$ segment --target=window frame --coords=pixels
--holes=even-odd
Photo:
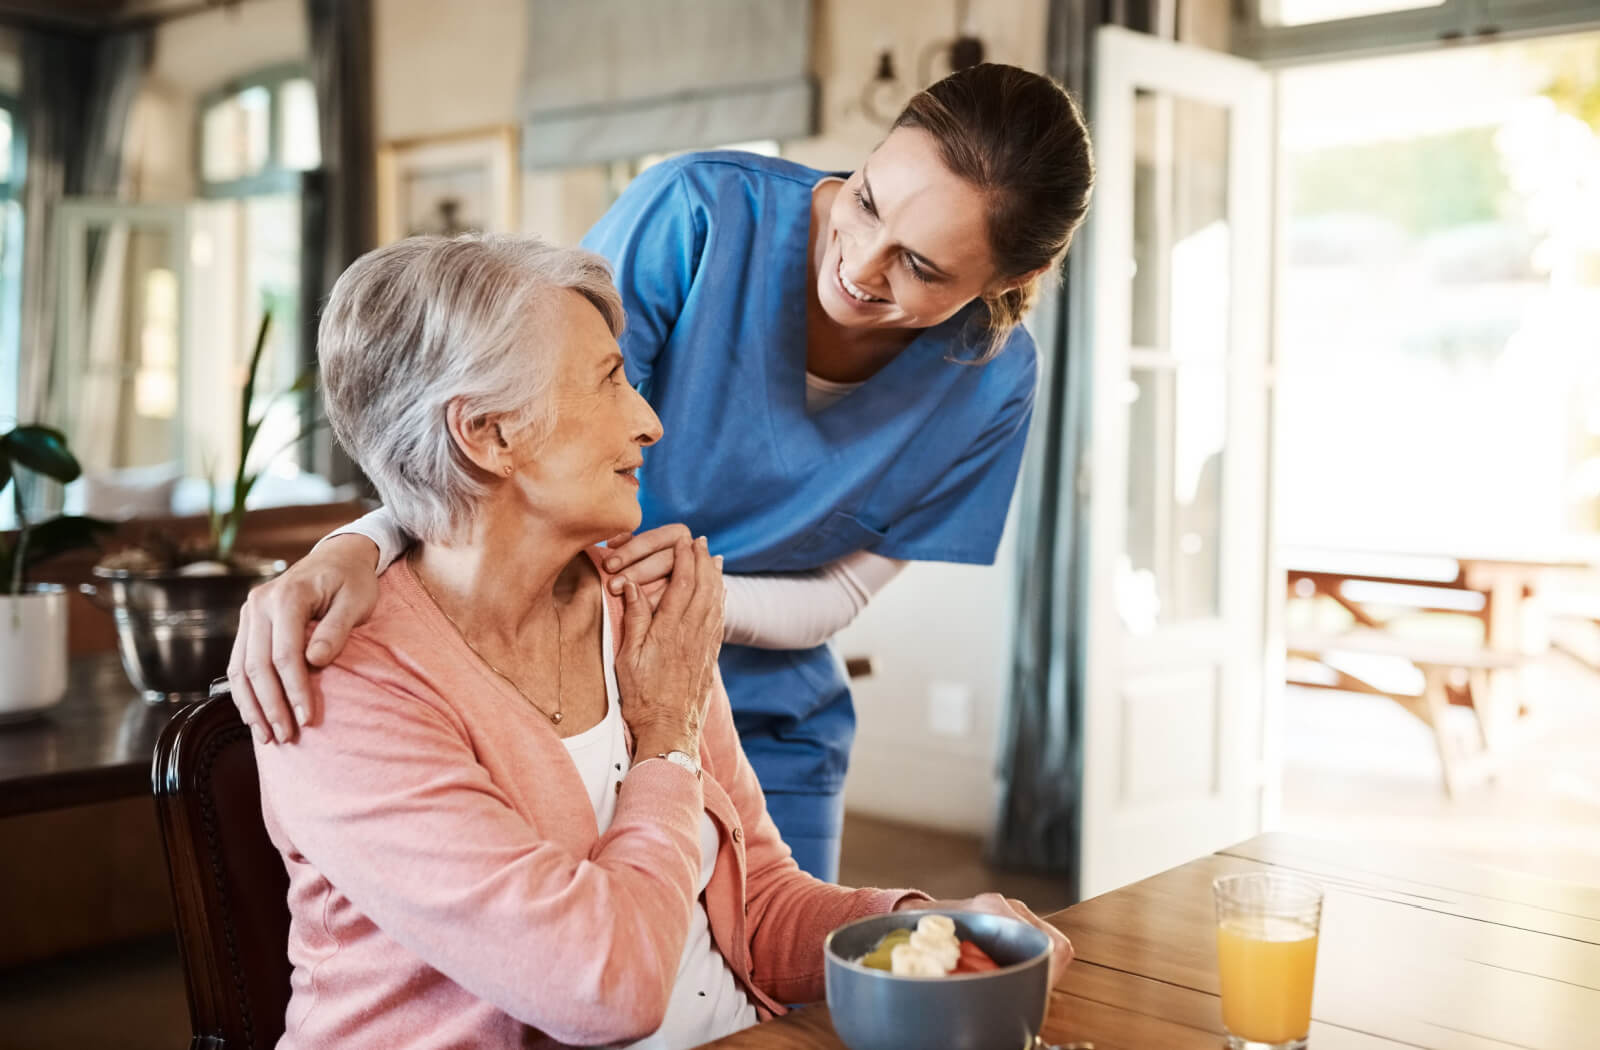
[[[303,63],[284,63],[264,68],[230,80],[201,96],[194,117],[193,173],[199,196],[205,199],[223,199],[298,192],[304,170],[284,166],[281,154],[282,109],[280,101],[280,89],[286,82],[310,78],[309,68]],[[205,117],[216,106],[245,91],[257,87],[268,89],[268,142],[266,160],[260,172],[228,180],[207,180],[204,171],[205,141]]]
[[[1269,67],[1413,51],[1429,47],[1460,45],[1600,29],[1600,6],[1592,0],[1446,0],[1438,6],[1292,26],[1267,25],[1261,19],[1261,7],[1272,0],[1235,0],[1233,52]]]

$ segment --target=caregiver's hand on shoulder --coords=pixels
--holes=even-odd
[[[635,738],[636,754],[650,756],[676,750],[697,757],[705,701],[712,687],[723,628],[723,582],[719,559],[709,555],[704,537],[691,543],[685,534],[672,549],[675,565],[658,605],[654,609],[638,584],[630,580],[625,585],[624,636],[616,664],[623,716]]]
[[[281,576],[252,590],[240,614],[240,622],[227,671],[233,698],[242,720],[249,726],[259,743],[293,741],[299,728],[315,723],[318,713],[307,666],[324,667],[343,649],[352,630],[370,616],[377,600],[377,545],[362,535],[345,534],[325,541]],[[311,620],[320,621],[307,642],[307,629]]]
[[[908,899],[901,902],[895,910],[970,911],[997,915],[1021,920],[1043,931],[1050,940],[1052,948],[1050,968],[1050,982],[1052,987],[1058,986],[1075,954],[1069,939],[1058,929],[1036,915],[1020,900],[1006,898],[998,893],[985,893],[968,899],[954,900],[925,901]]]
[[[609,585],[612,594],[623,595],[627,581],[637,584],[653,610],[659,605],[674,564],[674,551],[679,543],[693,540],[687,525],[672,523],[636,534],[623,533],[608,540],[606,544],[610,552],[604,563],[607,572],[615,574]]]

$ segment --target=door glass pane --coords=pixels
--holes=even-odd
[[[280,134],[279,155],[281,166],[293,170],[313,170],[320,164],[320,145],[317,103],[312,82],[306,78],[297,78],[284,82],[279,88],[279,116]]]
[[[13,138],[13,123],[12,114],[9,109],[0,108],[0,183],[9,183],[12,178],[11,170]]]
[[[258,369],[252,418],[260,419],[249,466],[266,472],[251,494],[274,504],[282,493],[295,496],[280,502],[316,502],[322,498],[299,473],[304,444],[294,441],[307,424],[310,399],[286,394],[306,366],[301,354],[300,263],[301,200],[296,194],[258,196],[210,202],[193,212],[195,263],[191,268],[191,344],[206,350],[190,354],[183,367],[186,392],[184,466],[187,477],[231,476],[239,456],[238,397],[264,312],[271,313],[270,335]]]
[[[1118,574],[1118,607],[1125,625],[1135,635],[1159,626],[1219,615],[1222,483],[1227,416],[1226,371],[1220,367],[1134,368],[1125,390],[1129,414],[1128,506],[1126,548]]]
[[[1379,14],[1442,7],[1445,0],[1260,0],[1260,16],[1262,24],[1274,26],[1294,26],[1328,22]]]
[[[117,221],[89,225],[83,244],[83,271],[70,276],[77,285],[73,300],[83,305],[74,343],[56,361],[52,384],[65,401],[62,417],[71,421],[71,441],[87,476],[172,463],[177,448],[175,424],[179,401],[179,274],[174,271],[173,232],[165,227]]]
[[[1229,111],[1220,107],[1154,92],[1139,91],[1135,101],[1134,258],[1132,262],[1132,345],[1137,349],[1160,349],[1185,360],[1223,358],[1227,346],[1232,236],[1228,204]]]
[[[266,467],[270,457],[274,475],[294,472],[301,458],[301,448],[294,442],[307,426],[307,402],[302,398],[279,396],[292,387],[306,367],[300,352],[300,198],[290,195],[254,197],[243,202],[246,235],[242,262],[250,297],[244,305],[245,339],[237,341],[240,368],[246,368],[260,309],[271,310],[273,325],[257,378],[258,401],[264,406],[252,466]]]
[[[217,103],[206,110],[202,119],[201,161],[203,179],[208,182],[227,181],[256,174],[265,168],[268,160],[271,93],[266,86],[248,88]]]

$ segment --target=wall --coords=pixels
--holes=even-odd
[[[221,87],[232,78],[285,62],[304,62],[308,54],[307,30],[302,0],[252,0],[235,6],[202,12],[162,23],[157,30],[150,78],[185,94],[198,96]]]
[[[954,36],[957,4],[950,0],[818,0],[813,66],[821,84],[821,135],[785,146],[784,155],[813,167],[836,170],[853,169],[883,137],[887,129],[869,119],[861,105],[861,93],[876,71],[878,54],[886,48],[892,51],[896,72],[905,89],[900,94],[886,92],[882,100],[891,114],[909,95],[929,46]],[[1036,69],[1043,67],[1047,13],[1047,0],[976,0],[970,4],[970,30],[985,43],[985,59]],[[948,69],[936,59],[928,59],[932,80]]]
[[[480,0],[444,5],[435,0],[373,0],[375,127],[380,142],[515,122],[526,34],[526,4],[521,0]]]

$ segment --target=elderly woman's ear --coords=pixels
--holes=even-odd
[[[447,423],[451,438],[464,455],[476,466],[488,473],[508,476],[515,472],[515,462],[511,445],[506,439],[501,425],[495,417],[486,415],[468,416],[460,399],[450,401],[447,407]]]

